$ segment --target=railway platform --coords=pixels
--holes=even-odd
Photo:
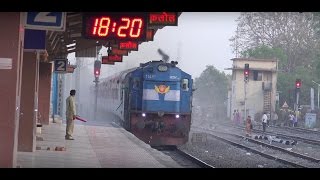
[[[65,131],[66,127],[65,123],[52,123],[52,119],[49,124],[42,127],[41,132],[37,132],[36,148],[36,152],[18,152],[17,161],[18,167],[23,168],[180,168],[182,167],[170,157],[157,150],[152,148],[148,145],[141,141],[133,135],[122,128],[119,127],[91,126],[84,123],[75,123],[74,132],[73,136],[75,140],[65,140]]]

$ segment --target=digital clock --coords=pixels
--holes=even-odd
[[[88,13],[83,15],[83,36],[88,39],[107,40],[121,40],[128,41],[126,40],[141,41],[146,41],[147,23],[147,13]]]

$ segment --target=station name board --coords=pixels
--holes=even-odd
[[[124,50],[113,47],[111,51],[110,55],[115,55],[128,56],[128,50]]]
[[[175,12],[150,12],[149,15],[149,21],[148,25],[153,25],[170,26],[177,26],[178,24],[178,14]]]
[[[119,49],[123,50],[127,50],[138,51],[138,42],[132,41],[128,41],[124,42],[119,42]]]

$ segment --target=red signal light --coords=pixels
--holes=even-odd
[[[301,88],[301,81],[302,80],[298,79],[296,81],[296,88]]]
[[[249,78],[249,64],[245,64],[244,73],[244,78],[245,82],[248,82]]]
[[[96,77],[100,75],[100,69],[95,69],[94,72],[94,74]]]
[[[301,85],[298,81],[296,84],[297,89],[298,87],[299,89]]]

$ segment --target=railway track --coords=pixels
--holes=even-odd
[[[253,128],[252,132],[261,133],[268,135],[277,136],[281,138],[291,139],[304,142],[305,143],[320,146],[320,142],[319,140],[311,139],[303,137],[290,135],[286,134],[284,134],[277,132],[269,132],[271,131],[264,132],[261,130]],[[243,130],[246,128],[243,126],[236,126],[232,124],[226,123],[216,123],[219,125],[226,126]]]
[[[270,125],[270,127],[274,127],[279,128],[288,129],[297,131],[306,132],[318,134],[320,134],[320,131],[316,130],[309,129],[300,127],[294,127],[282,126],[278,126]]]
[[[188,168],[190,167],[195,168],[195,167],[204,168],[214,168],[214,166],[210,165],[199,159],[194,156],[193,156],[186,152],[181,150],[175,146],[162,146],[158,147],[153,147],[156,149],[163,152],[171,157],[181,165]]]
[[[277,136],[283,138],[291,139],[301,141],[308,144],[311,144],[320,146],[320,141],[318,140],[312,139],[296,136],[285,134],[284,134],[277,132],[264,132],[261,130],[253,129],[253,132],[259,133],[263,133],[269,135]],[[238,128],[245,129],[244,127],[236,127]]]
[[[223,141],[227,143],[246,150],[260,155],[264,157],[278,161],[284,164],[286,164],[290,165],[294,167],[308,168],[309,167],[319,167],[320,165],[319,164],[320,160],[316,158],[309,156],[296,152],[291,151],[280,147],[269,144],[253,139],[249,138],[236,134],[218,131],[210,130],[203,128],[195,128],[193,129],[197,129],[201,132],[207,133],[208,135],[212,137]],[[243,144],[243,142],[238,142],[244,140],[251,143],[246,143],[246,145]],[[217,135],[218,134],[222,134],[225,136],[224,137]],[[265,149],[261,149],[259,146],[265,147]]]
[[[301,133],[307,133],[316,134],[320,135],[320,131],[303,128],[297,127],[291,128],[293,127],[279,126],[270,125],[270,127],[278,129],[286,129],[292,131],[300,132]]]

